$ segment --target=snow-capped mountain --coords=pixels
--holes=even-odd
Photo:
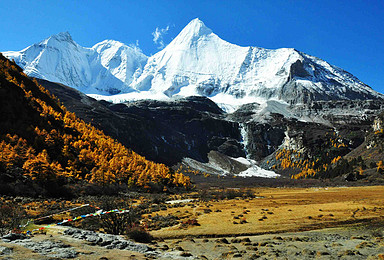
[[[61,83],[75,88],[85,93],[115,94],[122,92],[131,92],[132,90],[129,85],[135,76],[135,72],[140,73],[146,62],[147,58],[138,48],[125,45],[121,42],[108,40],[101,42],[90,48],[83,47],[74,42],[68,31],[52,36],[38,43],[28,47],[18,52],[14,51],[4,52],[5,56],[13,60],[22,67],[27,75],[52,81]]]
[[[230,111],[242,104],[270,100],[278,100],[290,103],[306,103],[313,100],[364,99],[383,98],[382,94],[378,93],[349,73],[320,59],[303,53],[291,48],[284,48],[272,50],[256,47],[241,47],[227,42],[221,39],[196,18],[190,22],[168,46],[154,55],[148,58],[139,50],[115,41],[108,40],[97,44],[91,48],[84,48],[75,43],[68,33],[61,33],[29,47],[19,52],[5,52],[4,55],[15,60],[25,71],[28,75],[62,83],[76,88],[88,94],[101,94],[92,96],[97,98],[120,102],[138,99],[166,99],[177,96],[183,97],[197,95],[206,96]],[[107,97],[103,94],[121,94]]]
[[[97,64],[101,63],[102,67],[106,69],[114,76],[122,82],[127,86],[131,83],[134,78],[141,74],[143,68],[147,61],[148,57],[143,54],[139,48],[135,47],[128,46],[120,42],[112,40],[105,40],[93,46],[92,49],[98,54],[95,58],[92,63]],[[119,89],[120,91],[124,91],[124,89]]]
[[[300,52],[294,49],[284,48],[272,50],[255,47],[241,47],[227,42],[221,39],[208,28],[198,19],[193,19],[166,48],[149,58],[141,76],[134,81],[131,86],[140,91],[150,90],[152,92],[163,93],[169,96],[179,95],[183,96],[196,95],[208,96],[217,103],[237,104],[271,99],[283,100],[292,103],[299,103],[314,100],[373,98],[381,96],[349,73],[322,60]]]

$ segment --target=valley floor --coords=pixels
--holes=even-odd
[[[168,238],[191,236],[197,237],[202,236],[208,237],[219,236],[252,235],[309,230],[359,223],[368,223],[372,221],[384,221],[384,186],[367,186],[365,187],[309,188],[260,188],[255,190],[257,197],[244,199],[237,198],[230,200],[213,200],[205,202],[189,202],[181,207],[169,208],[158,213],[162,215],[175,215],[181,218],[195,218],[200,225],[187,228],[176,226],[153,231],[152,234],[157,237]]]
[[[167,221],[166,215],[176,217],[181,223],[169,227],[152,229],[151,233],[157,240],[148,246],[154,249],[143,253],[131,251],[126,247],[119,249],[124,242],[116,242],[117,247],[109,249],[98,243],[91,242],[95,233],[84,233],[89,231],[75,231],[81,233],[71,236],[64,231],[67,227],[48,228],[46,235],[36,235],[30,240],[39,244],[25,245],[24,242],[19,243],[0,241],[0,259],[52,259],[53,255],[40,250],[39,247],[50,247],[67,257],[72,255],[77,259],[100,259],[104,256],[108,259],[226,259],[310,259],[314,258],[327,259],[384,259],[384,186],[366,186],[360,187],[282,188],[254,188],[251,193],[256,197],[236,197],[232,199],[218,199],[213,196],[221,193],[236,192],[240,189],[210,190],[203,192],[171,196],[173,203],[161,203],[154,205],[160,210],[152,210],[142,216],[142,221],[149,223],[159,216],[165,216],[162,222]],[[244,191],[244,195],[251,192]]]

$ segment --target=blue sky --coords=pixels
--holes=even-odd
[[[153,31],[169,28],[163,35],[164,44],[169,43],[191,19],[198,17],[222,39],[241,46],[255,46],[267,48],[291,47],[323,59],[350,72],[379,92],[384,92],[384,12],[384,1],[333,0],[291,1],[287,0],[277,1],[270,0],[266,1],[249,0],[239,1],[214,0],[184,1],[148,1],[76,0],[72,1],[40,0],[31,1],[21,0],[0,0],[0,51],[13,50],[20,50],[49,36],[64,31],[69,31],[76,42],[88,48],[105,39],[113,39],[129,44],[138,44],[146,55],[155,54],[159,49],[161,38],[155,43],[153,39]]]

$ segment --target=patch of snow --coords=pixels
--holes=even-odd
[[[272,178],[276,178],[280,176],[280,175],[270,170],[266,170],[258,166],[256,161],[250,159],[242,158],[244,157],[240,157],[236,158],[231,158],[249,167],[248,169],[239,173],[238,176],[243,177],[255,177]]]
[[[263,169],[257,165],[256,161],[242,157],[235,158],[227,157],[238,162],[244,165],[246,170],[236,173],[232,173],[225,169],[219,164],[213,160],[210,159],[208,163],[202,163],[197,161],[190,158],[183,158],[183,162],[193,168],[202,172],[206,172],[211,174],[215,174],[223,176],[233,174],[240,177],[253,177],[272,178],[276,178],[280,176],[280,175],[272,171]]]
[[[134,92],[121,94],[113,95],[88,94],[88,97],[89,96],[97,100],[103,100],[108,101],[114,103],[122,103],[132,101],[148,99],[153,100],[171,100],[171,98],[167,96],[163,93],[156,93],[149,91],[143,91],[141,92]]]
[[[213,96],[209,96],[209,100],[210,99],[217,104],[223,110],[228,113],[231,113],[238,109],[241,106],[245,104],[252,103],[264,103],[267,101],[265,98],[253,96],[247,96],[242,98],[238,98],[230,94],[226,93],[219,93]]]
[[[236,158],[231,158],[245,165],[252,165],[252,164],[251,160],[247,159],[243,157],[240,157]]]
[[[251,166],[251,167],[244,171],[239,173],[238,176],[243,177],[254,177],[271,178],[276,178],[280,176],[280,175],[272,171],[263,169],[261,167],[254,165]]]
[[[262,104],[261,102],[259,107],[255,112],[255,116],[258,117],[268,117],[270,114],[275,113],[283,115],[286,118],[296,118],[296,115],[290,110],[289,105],[285,101],[279,100],[269,100],[263,103]]]
[[[181,200],[175,200],[167,201],[164,203],[169,204],[173,204],[184,203],[188,203],[196,200],[192,199],[183,199]]]

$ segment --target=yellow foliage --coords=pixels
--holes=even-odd
[[[132,151],[94,127],[77,118],[75,114],[70,112],[53,96],[44,88],[35,81],[20,73],[12,63],[0,56],[0,79],[15,87],[19,87],[20,93],[24,93],[26,107],[35,114],[40,116],[39,121],[25,129],[20,129],[20,135],[0,134],[0,168],[8,168],[17,166],[23,168],[25,175],[36,181],[47,181],[63,177],[73,180],[86,180],[93,183],[105,184],[116,183],[125,183],[132,186],[149,187],[152,183],[163,187],[170,185],[188,188],[191,184],[189,178],[180,173],[171,171],[167,166],[149,161]]]
[[[384,170],[384,166],[383,161],[379,161],[377,164],[377,171],[379,172]]]
[[[340,156],[333,158],[331,162],[331,164],[334,164],[338,162],[341,158],[341,156]]]

